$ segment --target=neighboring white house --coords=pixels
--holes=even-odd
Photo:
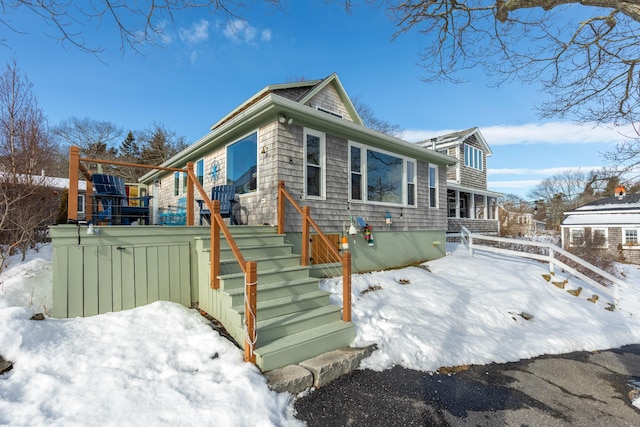
[[[640,193],[632,194],[618,193],[616,190],[616,195],[594,201],[565,213],[566,216],[561,225],[562,237],[562,246],[566,249],[585,244],[585,234],[588,230],[594,235],[599,235],[604,238],[601,248],[619,256],[626,262],[640,264]]]

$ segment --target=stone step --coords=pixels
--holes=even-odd
[[[298,363],[324,353],[349,346],[355,337],[355,326],[351,323],[337,321],[322,326],[296,333],[277,339],[262,346],[257,346],[255,350],[256,364],[262,371],[268,371],[288,365]]]

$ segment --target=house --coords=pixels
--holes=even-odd
[[[544,221],[536,220],[533,213],[524,211],[522,209],[518,211],[509,210],[500,204],[499,208],[500,230],[502,236],[513,237],[531,237],[542,234],[546,234],[546,224]]]
[[[234,218],[241,225],[276,224],[278,181],[284,181],[287,189],[301,204],[310,207],[314,220],[337,243],[352,225],[358,228],[358,234],[349,237],[354,272],[390,267],[443,256],[447,218],[447,168],[457,162],[445,153],[433,151],[365,127],[337,75],[333,74],[324,79],[269,85],[252,96],[211,126],[207,134],[160,166],[181,168],[193,161],[199,182],[209,191],[214,185],[235,185],[236,198]],[[145,174],[140,180],[153,196],[153,211],[156,216],[168,206],[177,206],[187,191],[186,174],[159,170]],[[286,220],[285,232],[290,236],[300,233],[300,220],[292,216]],[[362,224],[366,224],[375,238],[373,246],[364,240]],[[489,211],[481,209],[480,215],[490,216]]]
[[[446,201],[448,224],[448,232],[455,233],[460,232],[460,226],[464,226],[473,232],[488,234],[499,234],[498,207],[497,200],[502,194],[487,190],[487,158],[493,154],[478,127],[469,129],[448,134],[429,139],[418,143],[419,146],[456,158],[458,162],[448,167],[446,175]]]
[[[586,204],[573,210],[565,212],[566,218],[561,222],[562,247],[566,249],[585,244],[585,233],[590,232],[594,242],[602,249],[617,255],[626,262],[640,264],[640,193],[628,194],[623,191],[616,191],[616,195],[600,199]]]
[[[196,307],[220,321],[233,339],[244,344],[245,358],[264,371],[295,363],[351,344],[356,330],[351,320],[351,272],[374,270],[444,257],[447,225],[446,172],[456,159],[365,127],[336,73],[324,79],[266,86],[213,125],[207,134],[161,165],[141,165],[152,170],[140,178],[140,185],[151,197],[151,225],[130,226],[122,225],[87,227],[77,222],[51,228],[54,257],[53,307],[56,317],[86,316],[131,308],[162,299]],[[210,201],[220,185],[231,186],[236,196],[228,222]],[[80,157],[78,147],[70,147],[70,176],[92,182],[95,176],[83,164],[99,161]],[[318,289],[319,276],[342,275],[342,308],[331,303],[329,292]],[[158,225],[161,218],[175,208],[185,224]]]
[[[13,183],[29,185],[33,185],[45,188],[50,188],[52,197],[47,202],[50,206],[50,210],[54,212],[57,211],[60,203],[60,194],[69,188],[69,178],[54,177],[46,176],[44,169],[40,175],[11,174],[0,172],[0,183]],[[86,209],[86,184],[79,181],[78,186],[77,218],[84,220]]]

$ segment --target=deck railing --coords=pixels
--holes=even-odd
[[[92,193],[91,172],[84,166],[82,162],[103,164],[187,173],[187,178],[186,226],[194,226],[194,207],[195,199],[194,194],[196,189],[211,213],[210,238],[211,243],[210,252],[210,289],[219,289],[220,261],[220,232],[222,232],[245,276],[245,324],[246,330],[244,348],[244,360],[255,364],[256,321],[257,307],[257,263],[253,261],[245,261],[234,239],[220,214],[220,201],[211,201],[194,172],[194,162],[189,162],[186,169],[146,165],[80,157],[78,147],[72,146],[70,150],[69,178],[68,217],[69,222],[77,222],[78,181],[81,173],[87,181],[86,189],[87,197],[90,198]],[[87,203],[87,218],[92,216],[91,207],[92,203]]]
[[[532,259],[548,263],[550,273],[554,273],[555,266],[581,279],[607,295],[612,299],[613,308],[619,308],[619,287],[628,286],[625,282],[599,268],[553,244],[515,239],[502,238],[473,233],[463,226],[460,233],[461,241],[469,251],[469,255],[473,256],[474,251],[479,250]],[[594,277],[600,279],[595,281]]]
[[[302,217],[301,256],[301,265],[308,266],[310,262],[310,253],[309,249],[310,235],[310,227],[312,227],[327,248],[328,252],[335,262],[341,263],[342,267],[343,289],[343,307],[342,320],[346,322],[351,322],[351,254],[347,251],[343,251],[342,257],[335,247],[312,218],[309,206],[301,207],[286,190],[284,181],[279,181],[278,186],[278,234],[284,234],[285,230],[285,205],[287,200],[295,208]]]

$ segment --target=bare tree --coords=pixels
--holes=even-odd
[[[114,124],[107,121],[101,121],[89,118],[79,118],[74,116],[61,122],[60,124],[53,128],[53,134],[64,144],[68,146],[74,145],[79,147],[82,156],[91,158],[108,159],[115,159],[117,155],[117,144],[122,135],[123,131]]]
[[[7,63],[0,77],[0,167],[6,172],[14,174],[20,173],[29,176],[39,173],[52,167],[54,163],[52,153],[57,150],[50,138],[46,120],[42,111],[39,107],[28,78],[22,74],[15,60]]]
[[[424,79],[428,81],[439,79],[459,81],[463,72],[479,66],[485,68],[499,83],[519,78],[524,81],[542,85],[549,93],[551,100],[537,107],[543,116],[573,117],[579,121],[602,122],[621,124],[633,122],[640,102],[638,67],[640,63],[640,6],[637,0],[426,0],[420,1],[386,0],[383,4],[388,8],[398,28],[394,38],[414,29],[425,35],[426,47],[420,59],[425,71]],[[347,8],[353,7],[355,2],[344,0]]]
[[[72,46],[91,53],[103,52],[103,47],[90,40],[86,34],[86,27],[91,26],[102,31],[111,29],[119,35],[121,51],[132,50],[138,53],[144,45],[164,45],[167,36],[166,31],[167,26],[173,24],[175,14],[188,9],[199,9],[217,16],[228,18],[236,17],[245,3],[252,4],[241,0],[142,0],[133,2],[126,0],[96,0],[81,2],[74,2],[67,0],[49,0],[45,1],[35,0],[0,0],[1,15],[0,23],[10,30],[17,32],[27,32],[29,28],[21,27],[10,20],[12,13],[18,11],[28,12],[48,25],[53,31],[47,35],[60,41],[65,48]],[[280,0],[262,0],[268,4],[278,5]]]
[[[589,181],[589,175],[579,170],[576,171],[568,171],[546,178],[539,184],[532,188],[527,194],[528,199],[537,201],[539,211],[544,212],[545,218],[535,218],[546,221],[548,229],[552,229],[559,230],[559,227],[564,217],[564,211],[575,208],[585,203],[582,197],[586,186]]]
[[[358,114],[363,121],[366,127],[394,137],[399,137],[401,133],[401,130],[399,126],[378,118],[373,111],[371,107],[362,100],[361,96],[357,95],[351,100]]]

